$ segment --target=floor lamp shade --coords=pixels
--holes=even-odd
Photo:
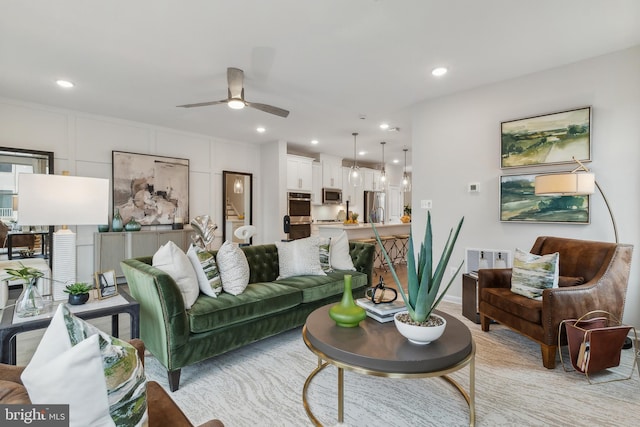
[[[76,281],[76,234],[65,227],[69,225],[91,225],[104,224],[108,222],[109,201],[109,180],[105,179],[62,175],[34,174],[19,174],[18,179],[18,193],[20,210],[18,220],[19,225],[42,226],[64,226],[53,235],[53,261],[54,299],[59,300],[64,299],[66,295],[63,291],[65,283],[71,283]]]
[[[539,175],[535,177],[535,195],[589,195],[595,193],[595,178],[593,173],[559,173],[555,174]]]

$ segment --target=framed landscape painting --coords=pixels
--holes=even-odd
[[[512,175],[500,177],[500,221],[507,222],[542,222],[588,224],[590,220],[589,195],[579,196],[539,196],[535,195],[535,174],[527,175]]]
[[[501,122],[501,168],[506,168],[566,163],[573,163],[573,158],[585,162],[591,160],[591,106],[578,109],[554,113],[516,120]]]
[[[118,209],[125,225],[133,218],[142,225],[174,224],[174,217],[181,217],[188,221],[189,215],[189,160],[177,158],[113,151],[112,155],[113,175],[113,208]]]

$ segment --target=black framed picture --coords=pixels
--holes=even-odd
[[[522,119],[501,122],[501,168],[508,168],[567,163],[574,163],[573,158],[586,162],[591,160],[591,106],[577,109],[536,116]]]
[[[174,224],[176,217],[188,223],[189,213],[189,160],[185,159],[133,153],[116,151],[112,151],[113,179],[113,208],[118,210],[125,225],[133,218],[142,225]]]

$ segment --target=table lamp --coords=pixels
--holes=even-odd
[[[63,171],[63,175],[41,174],[18,174],[18,193],[20,210],[18,220],[19,225],[40,226],[62,226],[53,235],[53,242],[51,254],[52,260],[52,278],[54,285],[54,300],[65,299],[64,284],[76,282],[76,234],[66,225],[93,225],[108,223],[109,199],[109,179],[70,176]]]
[[[608,201],[600,186],[595,179],[595,177],[585,165],[574,157],[573,159],[579,166],[570,172],[539,175],[535,177],[535,195],[589,195],[594,194],[596,187],[604,200],[612,221],[616,243],[619,243],[617,228],[614,216]]]

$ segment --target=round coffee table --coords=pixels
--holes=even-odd
[[[470,415],[470,426],[475,426],[475,346],[469,330],[461,321],[445,313],[435,311],[446,319],[447,325],[442,337],[428,345],[414,345],[398,333],[393,322],[381,323],[368,317],[355,328],[338,327],[328,314],[331,304],[317,309],[308,316],[302,332],[303,339],[308,348],[318,356],[318,367],[308,376],[303,388],[303,404],[309,418],[317,426],[322,425],[312,412],[307,400],[307,390],[313,379],[317,374],[329,365],[338,367],[338,422],[342,424],[344,415],[343,390],[344,369],[369,375],[394,378],[420,378],[441,376],[456,388],[465,399],[469,407]],[[458,383],[446,375],[469,365],[469,393]]]

